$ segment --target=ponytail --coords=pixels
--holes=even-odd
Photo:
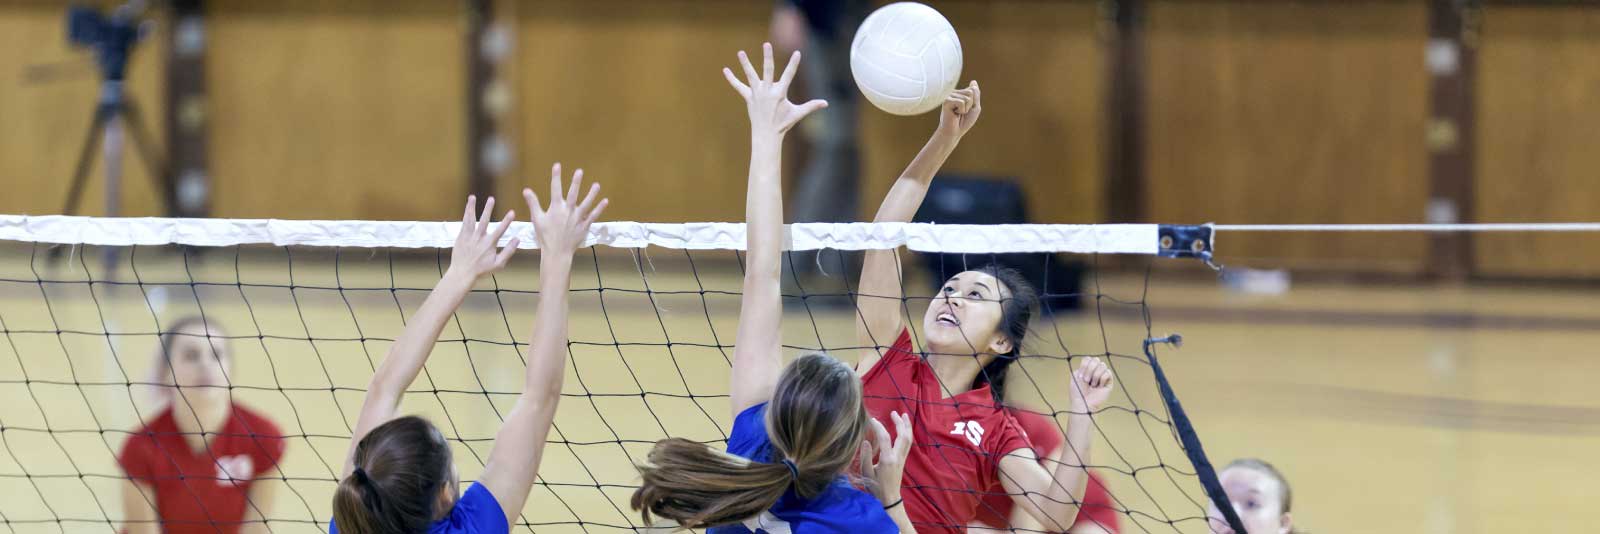
[[[355,470],[338,484],[333,499],[333,517],[341,533],[352,534],[425,533],[439,514],[440,494],[451,486],[451,451],[436,427],[421,417],[407,416],[391,420],[373,429],[358,443],[354,456]]]
[[[643,465],[638,466],[643,482],[630,501],[632,509],[640,511],[646,525],[653,524],[652,516],[673,520],[684,528],[707,528],[737,523],[761,515],[791,490],[803,500],[817,497],[842,476],[854,461],[864,438],[868,416],[864,407],[860,379],[849,366],[825,354],[816,353],[800,356],[786,366],[765,409],[763,431],[770,442],[765,462],[753,461],[682,438],[669,438],[657,442]]]
[[[376,515],[368,505],[368,495],[372,490],[368,481],[360,480],[353,474],[339,482],[333,497],[333,511],[334,521],[342,532],[353,534],[373,534],[381,531]]]
[[[686,528],[707,528],[736,523],[757,516],[773,506],[796,480],[807,475],[797,467],[798,478],[784,463],[758,463],[713,449],[706,445],[680,438],[668,438],[657,443],[648,456],[647,464],[638,467],[644,481],[629,501],[632,507],[640,511],[645,524],[653,524],[653,516],[672,520]],[[823,480],[824,487],[836,474],[829,473]]]

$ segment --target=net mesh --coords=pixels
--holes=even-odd
[[[0,525],[9,532],[117,532],[122,526],[128,477],[116,460],[130,434],[162,413],[162,384],[150,373],[165,334],[181,316],[204,316],[230,356],[224,388],[232,400],[274,422],[288,444],[278,465],[254,476],[276,496],[259,508],[269,532],[326,532],[338,470],[371,372],[448,264],[448,250],[250,245],[223,247],[135,246],[114,249],[0,241],[0,493]],[[655,441],[672,435],[721,446],[730,431],[728,379],[740,294],[742,253],[734,250],[580,249],[573,277],[568,375],[536,487],[513,532],[618,532],[644,529],[626,503],[638,480],[634,468]],[[1063,261],[1089,264],[1082,291],[1060,279],[1043,281],[1045,313],[1035,319],[1023,356],[1009,374],[1009,403],[1066,422],[1068,366],[1084,356],[1105,356],[1117,375],[1117,391],[1096,416],[1091,470],[1106,483],[1121,532],[1206,532],[1204,494],[1177,439],[1140,344],[1151,336],[1147,267],[1128,275],[1100,274],[1098,255],[903,255],[908,312],[919,319],[936,282],[962,269],[998,261],[1058,274]],[[536,253],[524,251],[507,270],[479,284],[449,324],[400,410],[431,419],[451,441],[463,482],[478,476],[501,420],[521,390],[523,355],[538,294]],[[788,355],[825,349],[853,361],[856,341],[848,268],[822,265],[839,283],[824,288],[797,278],[785,301],[784,342]],[[194,489],[229,482],[224,475],[187,481]]]

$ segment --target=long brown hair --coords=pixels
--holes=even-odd
[[[440,495],[452,482],[452,453],[442,434],[428,420],[414,416],[407,416],[391,420],[373,429],[358,444],[354,454],[355,471],[339,483],[333,498],[333,517],[340,531],[349,534],[411,533],[425,532],[439,514]]]
[[[686,439],[670,438],[658,441],[643,465],[638,466],[644,482],[631,498],[632,509],[640,511],[646,524],[653,524],[652,516],[674,520],[684,528],[707,528],[735,523],[757,516],[773,506],[791,487],[797,496],[808,499],[818,496],[849,468],[864,437],[867,421],[860,379],[849,366],[825,354],[809,354],[798,358],[785,367],[766,410],[765,431],[772,445],[764,461],[751,461]]]

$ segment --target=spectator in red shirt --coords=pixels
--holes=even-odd
[[[915,350],[907,322],[897,250],[867,251],[859,286],[858,329],[864,349],[857,364],[869,414],[887,425],[891,411],[911,414],[915,444],[907,460],[903,481],[905,506],[919,533],[961,534],[976,517],[981,495],[999,484],[1024,511],[1050,529],[1066,529],[1075,521],[1085,485],[1091,414],[1109,397],[1113,380],[1111,370],[1099,359],[1089,358],[1069,378],[1074,414],[1068,423],[1068,441],[1076,444],[1053,470],[1043,467],[1003,402],[1006,369],[1019,357],[1037,295],[1022,276],[1007,269],[987,268],[959,273],[946,281],[922,318],[922,350]],[[874,223],[908,223],[918,209],[935,174],[981,114],[981,92],[975,81],[967,87],[953,92],[941,108],[936,132],[895,182],[878,209]]]
[[[233,401],[227,386],[232,361],[223,332],[216,323],[197,316],[180,319],[161,334],[151,382],[165,385],[159,395],[166,405],[126,440],[117,460],[130,480],[124,486],[125,531],[130,534],[235,533],[267,532],[264,515],[272,506],[276,485],[261,480],[274,475],[287,445],[277,426],[264,416]]]
[[[1114,503],[1102,480],[1094,471],[1090,471],[1076,522],[1066,530],[1066,534],[1116,534],[1119,529],[1119,520]],[[996,487],[984,496],[978,510],[978,515],[969,532],[1019,531],[1049,532],[1043,525],[1028,514],[1014,510],[1012,496],[1006,494],[1003,488]],[[1051,416],[1009,406],[1010,412],[1020,424],[1033,449],[1040,453],[1040,463],[1048,469],[1056,465],[1065,453],[1062,431]]]

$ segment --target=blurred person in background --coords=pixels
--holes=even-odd
[[[771,26],[772,40],[776,53],[783,57],[794,51],[801,51],[806,59],[801,67],[800,78],[806,99],[820,99],[829,102],[829,109],[798,127],[808,148],[803,166],[792,186],[791,205],[787,207],[793,222],[852,222],[857,219],[859,208],[859,179],[861,160],[857,122],[859,98],[850,69],[850,49],[852,36],[872,7],[867,0],[777,0]],[[853,280],[859,275],[860,254],[829,249],[822,251],[797,251],[784,255],[783,294],[845,293],[844,280]],[[848,303],[842,299],[825,299],[824,302]],[[828,279],[821,278],[822,273],[833,275]]]
[[[157,400],[162,408],[125,442],[117,460],[128,478],[123,490],[124,531],[130,534],[181,533],[266,533],[265,512],[271,508],[276,488],[261,480],[274,474],[287,445],[277,426],[263,415],[232,400],[229,379],[232,361],[225,334],[216,323],[194,315],[180,319],[161,335],[149,382],[159,385]]]
[[[1273,465],[1263,460],[1252,458],[1241,458],[1230,463],[1218,473],[1219,480],[1243,526],[1249,534],[1294,534],[1300,532],[1294,528],[1291,515],[1292,490],[1284,475]],[[1229,527],[1215,506],[1211,505],[1207,511],[1212,532],[1219,534],[1239,534]]]
[[[973,533],[1014,532],[1050,532],[1043,525],[1029,514],[1014,509],[1013,497],[997,484],[989,490],[978,507],[978,516],[968,530]],[[1076,521],[1065,533],[1070,534],[1116,534],[1119,530],[1119,520],[1110,495],[1101,477],[1090,470]],[[1053,470],[1065,453],[1064,435],[1055,420],[1049,416],[1014,406],[1007,406],[1023,430],[1024,437],[1031,443],[1042,467]]]

